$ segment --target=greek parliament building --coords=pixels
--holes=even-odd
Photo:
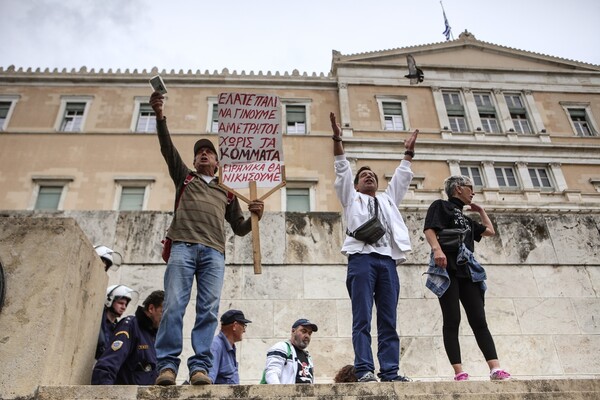
[[[14,228],[16,219],[26,218],[38,230],[54,219],[74,219],[84,235],[86,245],[76,248],[92,258],[92,245],[105,244],[123,255],[123,265],[98,285],[121,283],[137,289],[141,300],[152,290],[162,287],[161,240],[172,216],[175,192],[155,134],[155,118],[149,103],[149,77],[160,73],[167,87],[165,110],[173,140],[188,165],[192,165],[194,142],[203,137],[217,142],[217,96],[224,92],[269,94],[280,97],[286,186],[266,198],[266,214],[260,223],[261,275],[253,272],[251,235],[241,238],[228,233],[226,261],[227,269],[220,311],[238,307],[252,320],[242,342],[237,344],[242,383],[259,382],[267,349],[276,341],[289,337],[292,322],[304,316],[319,325],[310,345],[318,382],[331,382],[336,370],[353,361],[350,305],[345,285],[346,259],[340,252],[345,230],[335,189],[329,112],[335,112],[342,127],[345,151],[355,170],[366,164],[376,170],[382,191],[404,155],[404,141],[415,128],[420,130],[412,168],[415,176],[400,209],[410,230],[413,250],[398,270],[401,281],[398,329],[402,341],[401,372],[418,380],[446,380],[453,374],[443,349],[441,312],[436,298],[424,286],[429,249],[422,232],[424,216],[431,201],[444,197],[443,182],[448,175],[461,174],[473,178],[477,202],[487,209],[498,234],[477,244],[475,254],[488,271],[487,316],[502,364],[516,377],[600,377],[600,91],[600,66],[481,41],[465,30],[457,40],[348,55],[333,50],[329,73],[179,70],[47,70],[7,66],[0,68],[0,204],[4,232]],[[488,370],[464,317],[460,334],[465,368],[474,378],[486,379]],[[0,256],[7,276],[6,309],[11,303],[11,265],[20,259],[4,234]],[[194,313],[193,299],[185,316],[183,363],[177,380],[187,380],[185,361],[192,350],[189,339]],[[424,82],[414,85],[406,78],[408,53],[424,72]],[[98,305],[96,322],[87,315],[93,330],[98,326],[102,307]],[[48,249],[46,253],[61,254],[69,247]],[[49,231],[40,240],[41,246],[57,232]],[[377,349],[374,323],[373,350]],[[44,259],[34,267],[44,269]]]

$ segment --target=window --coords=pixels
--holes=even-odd
[[[140,103],[138,109],[138,115],[136,127],[134,132],[147,132],[151,133],[156,131],[156,119],[154,111],[149,103]]]
[[[118,209],[121,211],[143,210],[143,206],[146,189],[145,187],[131,187],[123,186],[121,189],[121,193],[119,205]]]
[[[469,177],[474,184],[475,186],[480,188],[484,186],[481,171],[479,167],[475,166],[461,166],[460,169],[461,175]]]
[[[494,167],[495,174],[498,182],[499,187],[505,189],[514,189],[518,188],[518,184],[514,170],[512,167]]]
[[[496,114],[496,110],[491,97],[490,93],[473,93],[474,97],[477,107],[483,130],[488,133],[499,133],[500,130]]]
[[[591,126],[586,113],[586,110],[582,108],[573,108],[568,110],[574,128],[578,136],[594,136]]]
[[[61,125],[59,130],[65,132],[80,132],[82,129],[86,103],[82,102],[73,102],[66,104],[65,110]]]
[[[31,210],[62,210],[64,201],[69,183],[75,179],[70,176],[33,176],[32,179],[34,185],[32,197],[28,207]]]
[[[219,104],[216,103],[212,104],[212,115],[210,132],[214,133],[218,133],[218,105]]]
[[[9,121],[16,102],[20,97],[15,95],[10,95],[4,96],[0,95],[0,131],[6,130]]]
[[[443,92],[443,97],[451,130],[454,132],[468,132],[468,127],[467,122],[465,116],[465,112],[459,92]]]
[[[528,168],[528,170],[532,183],[535,188],[546,189],[550,189],[553,187],[551,182],[550,177],[546,168]]]
[[[515,131],[519,133],[525,134],[529,134],[533,132],[532,131],[527,117],[527,112],[521,97],[519,94],[506,94],[505,98],[511,117],[514,127]]]
[[[307,212],[311,211],[310,206],[310,193],[308,188],[286,188],[286,210],[290,212]]]
[[[151,184],[156,180],[151,177],[119,177],[115,178],[116,188],[115,203],[114,201],[113,209],[121,211],[127,211],[146,210]]]
[[[402,112],[402,104],[399,102],[383,102],[382,105],[385,126],[384,129],[396,131],[405,129],[404,124]]]
[[[84,129],[84,125],[86,117],[92,98],[91,96],[61,96],[61,102],[57,119],[55,125],[55,130],[63,132],[82,132]]]
[[[306,134],[306,105],[286,105],[285,110],[285,114],[287,130],[287,134]]]
[[[60,202],[64,187],[62,186],[40,186],[38,192],[36,202],[34,208],[36,210],[58,210]]]

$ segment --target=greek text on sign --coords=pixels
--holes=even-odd
[[[249,188],[249,182],[255,181],[258,187],[274,187],[282,182],[281,168],[284,164],[282,146],[282,139],[280,102],[278,96],[256,94],[236,93],[221,93],[218,98],[218,126],[220,163],[222,167],[221,178],[222,183],[231,188]]]

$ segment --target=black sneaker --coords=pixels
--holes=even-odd
[[[405,376],[399,375],[391,379],[389,379],[381,378],[381,382],[412,382],[412,379],[409,378]]]
[[[361,377],[357,379],[359,383],[372,382],[378,382],[377,378],[375,377],[374,373],[369,371]]]

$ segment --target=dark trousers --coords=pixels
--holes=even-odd
[[[373,302],[376,306],[377,316],[378,347],[377,354],[380,368],[379,377],[385,379],[393,379],[398,375],[400,351],[399,338],[396,328],[398,302],[400,286],[395,261],[390,257],[380,255],[376,253],[369,254],[351,254],[349,258],[346,284],[351,300],[353,321],[352,326],[352,339],[355,355],[354,365],[356,370],[356,376],[360,377],[375,368],[371,348],[371,323]]]
[[[485,314],[483,293],[481,292],[479,284],[473,282],[468,278],[457,278],[451,275],[451,282],[449,287],[445,293],[439,299],[443,317],[443,339],[446,352],[451,364],[462,364],[461,357],[460,346],[458,337],[461,318],[459,300],[463,306],[470,326],[474,334],[476,341],[486,360],[498,359],[493,339],[487,325]]]

